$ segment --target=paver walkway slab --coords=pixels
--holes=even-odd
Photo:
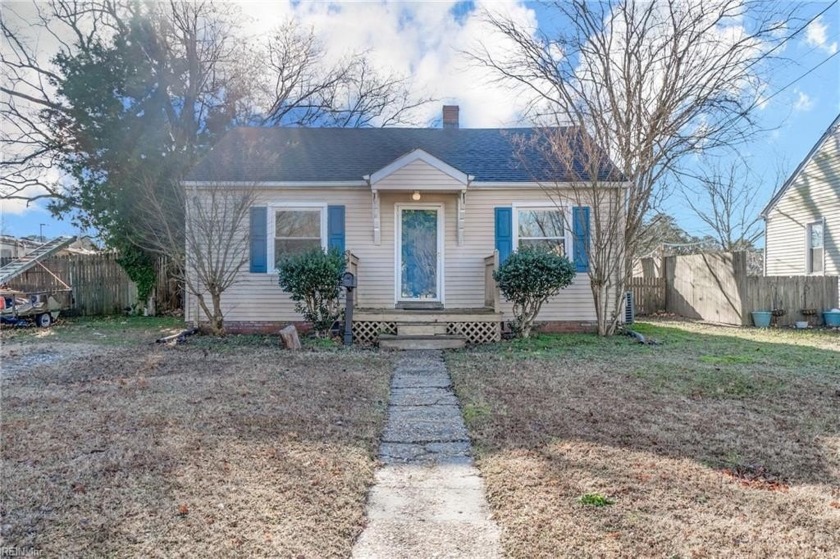
[[[392,558],[493,558],[501,556],[499,529],[489,514],[483,481],[472,461],[470,444],[457,401],[451,387],[451,381],[440,352],[407,351],[397,365],[391,387],[389,415],[379,452],[383,466],[377,473],[368,500],[368,524],[354,547],[352,556],[357,559]]]

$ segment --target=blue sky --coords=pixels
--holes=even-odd
[[[417,89],[443,101],[426,108],[421,120],[431,123],[438,118],[441,103],[460,104],[462,125],[470,127],[495,127],[519,124],[516,104],[504,90],[483,86],[487,79],[477,70],[466,67],[458,52],[485,35],[475,14],[476,2],[431,2],[423,3],[355,2],[337,5],[324,3],[250,1],[242,0],[239,4],[245,16],[252,18],[245,30],[257,37],[290,16],[315,29],[329,52],[338,55],[349,50],[366,50],[377,65],[412,75]],[[763,172],[765,180],[756,198],[756,213],[772,195],[776,168],[781,168],[786,176],[794,169],[840,111],[840,55],[835,55],[840,44],[840,5],[834,5],[806,30],[787,43],[767,88],[767,96],[773,96],[759,115],[762,125],[769,130],[741,149],[741,154],[752,168]],[[20,204],[2,203],[2,233],[20,236],[38,234],[42,223],[45,236],[78,233],[69,222],[53,219],[41,203],[25,208]],[[524,21],[532,21],[543,27],[550,25],[550,18],[543,8],[531,3],[521,3],[514,0],[498,0],[489,4],[513,12]],[[692,234],[702,234],[706,232],[680,195],[674,194],[666,201],[663,209],[675,216],[680,224]],[[807,17],[825,9],[831,2],[806,3],[803,15]]]

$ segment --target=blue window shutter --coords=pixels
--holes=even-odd
[[[512,221],[512,207],[495,207],[495,246],[499,253],[499,260],[500,264],[505,262],[513,250]]]
[[[590,244],[590,208],[586,206],[573,207],[573,253],[575,268],[577,272],[589,272],[589,262],[588,251]]]
[[[252,207],[250,211],[250,273],[267,273],[267,207]]]
[[[345,250],[345,206],[341,205],[330,205],[328,208],[328,249],[337,248],[342,254]]]

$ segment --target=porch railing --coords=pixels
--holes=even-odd
[[[500,293],[498,285],[493,276],[494,272],[499,269],[499,254],[497,250],[484,259],[485,265],[485,307],[493,309],[495,313],[500,311]]]
[[[359,258],[350,251],[346,251],[346,270],[354,274],[358,279],[358,268]]]

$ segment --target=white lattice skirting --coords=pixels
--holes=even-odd
[[[380,334],[390,334],[394,335],[398,332],[396,322],[374,321],[353,321],[352,327],[354,340],[358,343],[367,344],[376,343]]]
[[[468,343],[475,344],[479,344],[496,342],[501,339],[501,324],[498,322],[473,322],[452,322],[447,324],[447,334],[452,335],[459,335],[465,337]]]
[[[470,321],[466,322],[448,322],[446,331],[447,335],[459,335],[464,337],[469,344],[479,344],[495,342],[501,340],[501,324],[496,321]],[[353,321],[353,334],[355,343],[372,344],[377,342],[380,334],[397,334],[397,322],[383,321]]]

